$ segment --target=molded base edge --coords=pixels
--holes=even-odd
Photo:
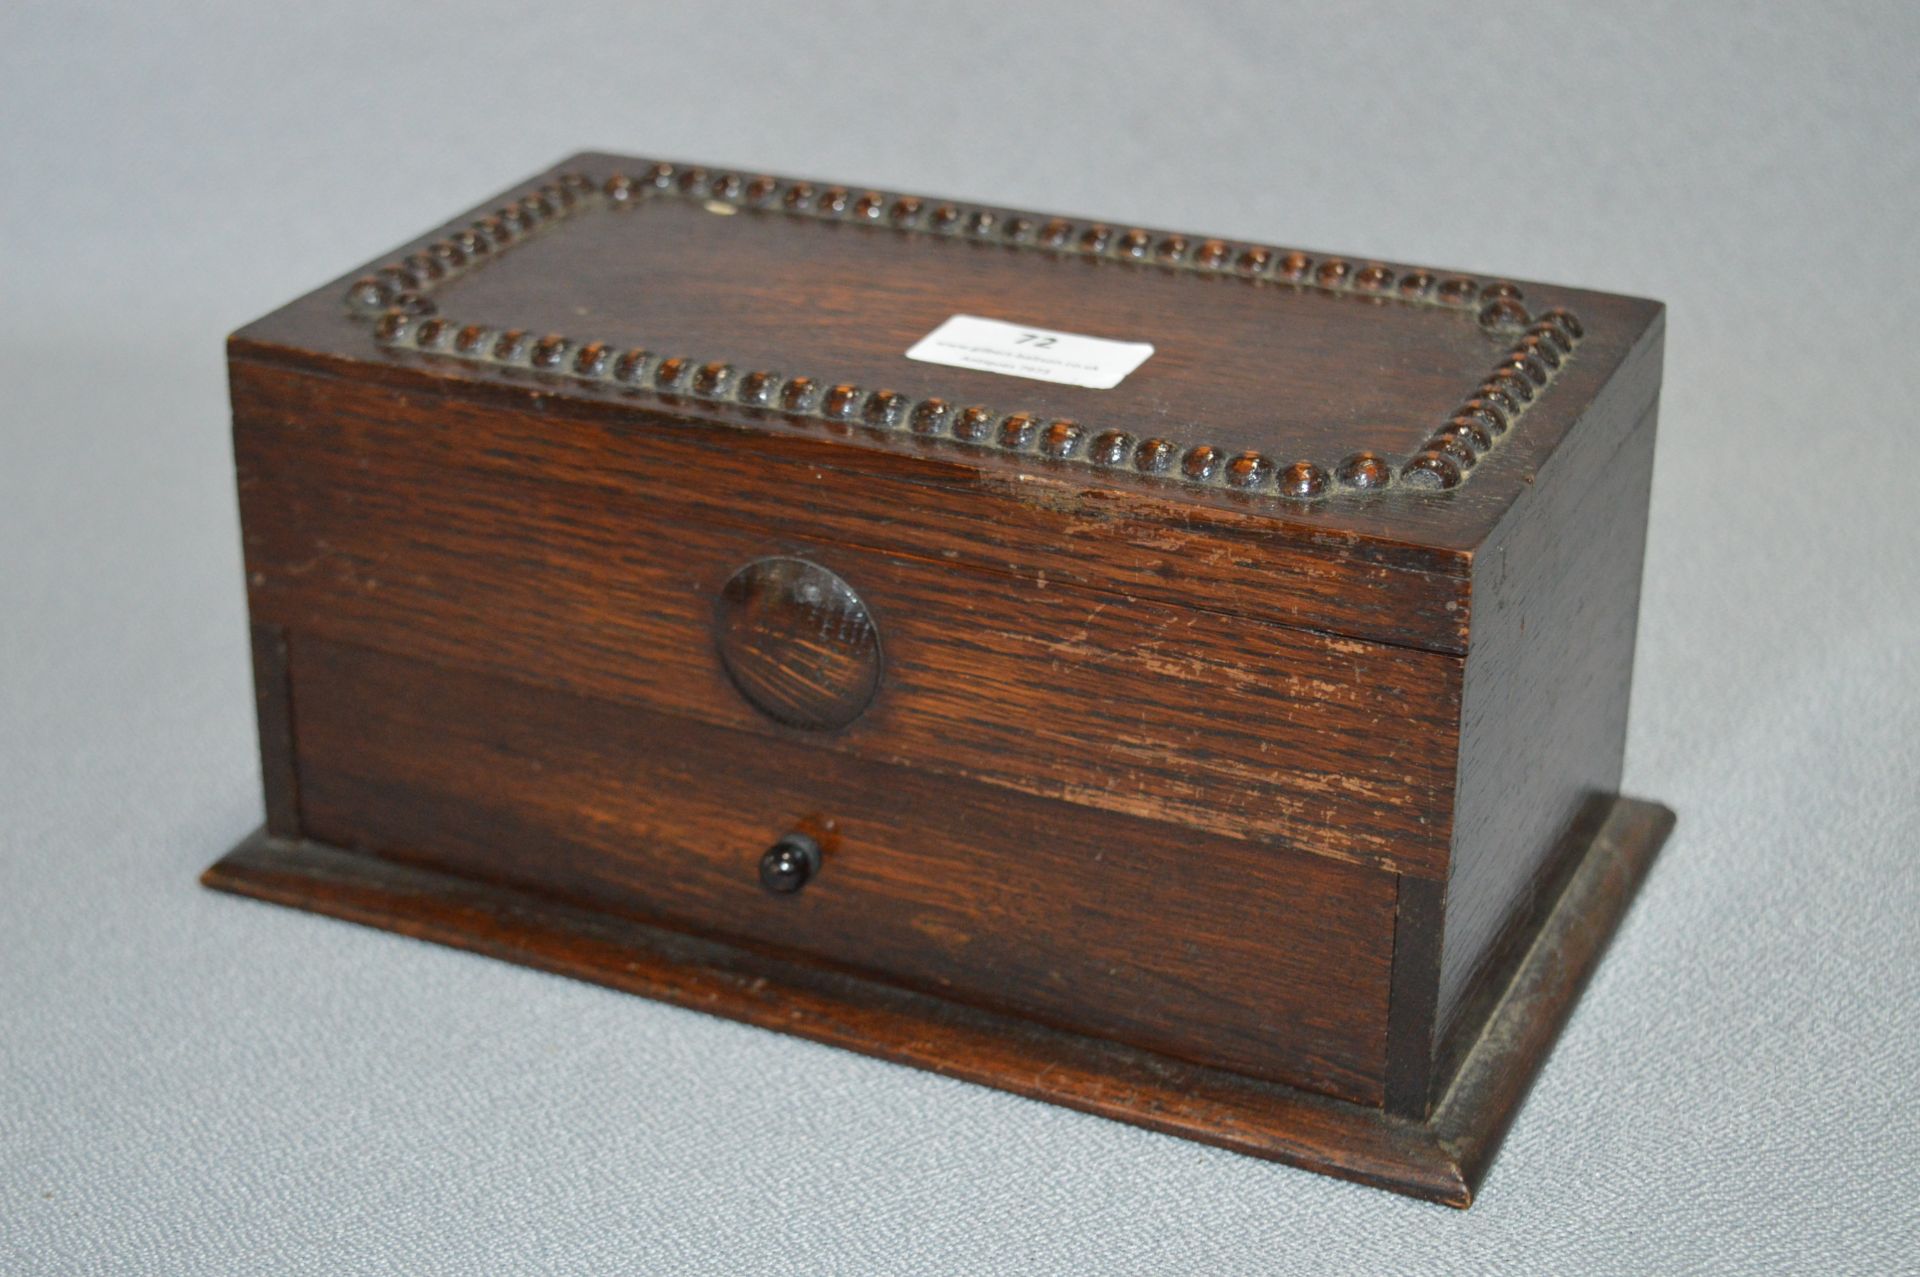
[[[1656,804],[1617,798],[1536,934],[1446,1094],[1424,1122],[1062,1031],[839,972],[312,842],[255,832],[201,876],[209,887],[350,920],[766,1027],[1148,1128],[1461,1208],[1468,1206],[1588,978],[1674,824],[1673,812]]]

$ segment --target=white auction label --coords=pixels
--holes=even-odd
[[[1154,353],[1153,345],[1111,340],[1033,327],[967,315],[953,315],[906,352],[908,359],[1096,389],[1112,389]]]

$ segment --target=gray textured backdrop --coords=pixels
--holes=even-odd
[[[1918,11],[1913,5],[1291,10],[1274,5],[890,6],[308,5],[21,6],[0,14],[0,1206],[0,1268],[8,1272],[1383,1272],[1915,1271],[1920,1053],[1920,518],[1914,510]],[[1665,298],[1672,322],[1628,770],[1630,788],[1677,806],[1682,825],[1518,1123],[1479,1205],[1464,1216],[379,933],[201,891],[193,875],[260,818],[221,355],[225,331],[575,148],[593,144],[1571,282]]]

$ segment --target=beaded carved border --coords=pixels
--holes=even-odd
[[[562,175],[480,219],[352,283],[345,297],[351,311],[375,318],[374,337],[384,347],[445,355],[491,367],[529,369],[643,393],[674,395],[952,440],[1005,453],[1038,453],[1053,460],[1301,501],[1399,486],[1432,489],[1456,488],[1552,383],[1585,333],[1579,319],[1562,308],[1532,316],[1515,284],[1333,258],[1315,259],[1302,252],[1025,215],[900,195],[661,163],[597,182],[575,172]],[[898,232],[946,235],[1058,254],[1087,256],[1199,273],[1232,275],[1278,286],[1371,296],[1401,304],[1473,312],[1483,330],[1516,338],[1485,378],[1412,456],[1392,457],[1365,450],[1336,459],[1302,459],[1283,464],[1256,451],[1230,456],[1206,443],[1184,445],[1079,423],[901,394],[641,349],[616,349],[601,341],[468,324],[440,315],[429,293],[514,246],[588,209],[623,209],[653,198],[692,199],[724,212],[754,211],[873,225]]]

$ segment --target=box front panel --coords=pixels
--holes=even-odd
[[[302,824],[307,837],[811,958],[1188,1059],[1373,1105],[1381,1102],[1395,881],[1392,875],[850,758],[657,714],[645,709],[294,633],[289,647]],[[821,866],[800,891],[774,895],[759,880],[759,860],[775,841],[796,831],[819,842]]]
[[[871,500],[877,480],[820,467],[805,486],[744,481],[739,470],[710,473],[654,446],[686,432],[642,420],[621,431],[336,381],[277,374],[243,390],[236,372],[236,432],[254,620],[609,699],[825,751],[1369,866],[1436,876],[1445,860],[1460,662],[1448,656],[1366,643],[1142,600],[1123,592],[1060,587],[1047,578],[969,572],[880,517],[866,530],[874,549],[790,533],[855,485]],[[722,666],[715,613],[731,579],[767,557],[805,559],[837,574],[861,600],[877,633],[878,686],[858,717],[829,731],[803,731],[757,707]],[[677,501],[669,484],[639,494],[590,482],[598,460],[617,456],[623,466],[659,465],[705,504]],[[1217,549],[1198,540],[1163,553],[1166,572]],[[293,382],[314,397],[280,409],[271,395]],[[743,446],[741,436],[715,432],[711,452]],[[899,504],[925,499],[910,485],[899,486]],[[733,521],[714,517],[717,488]]]
[[[1428,871],[1446,848],[1459,660],[1048,581],[962,568],[878,520],[865,547],[756,527],[770,508],[788,530],[859,478],[822,465],[803,492],[773,483],[727,490],[731,518],[714,518],[716,475],[650,449],[680,428],[639,418],[616,429],[325,378],[236,367],[236,437],[253,620],[286,631],[301,825],[306,836],[832,962],[1149,1049],[1373,1105],[1384,1101],[1397,872]],[[753,871],[773,841],[798,830],[822,842],[831,869],[797,901],[768,896]],[[656,484],[645,499],[592,482],[598,462],[617,454],[625,466],[671,465],[698,508]]]

